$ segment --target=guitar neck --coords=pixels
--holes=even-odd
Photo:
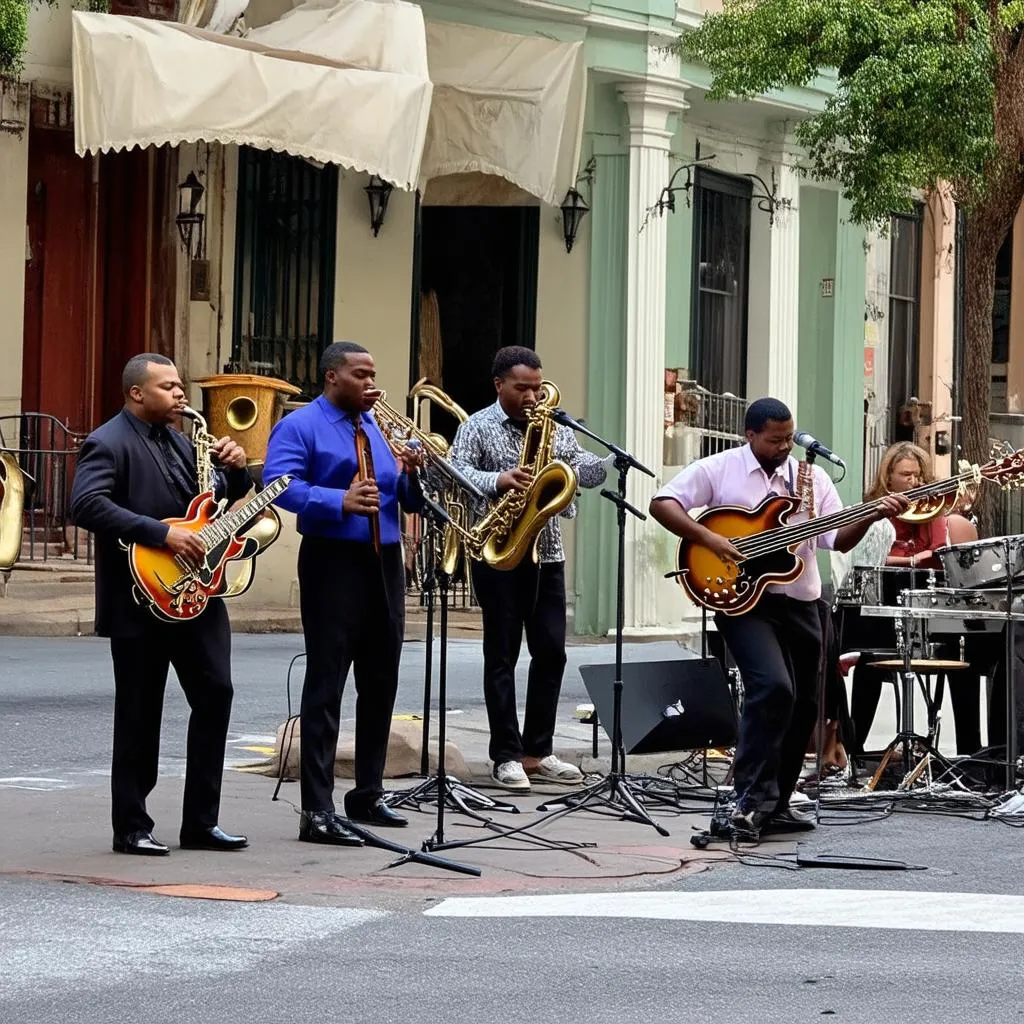
[[[256,517],[274,501],[289,485],[291,478],[286,475],[274,481],[243,505],[226,515],[218,517],[198,532],[207,549],[237,534],[248,522]]]
[[[874,515],[878,508],[879,500],[872,500],[844,508],[834,513],[789,526],[780,527],[743,538],[732,538],[733,543],[746,557],[757,557],[785,549],[795,544],[864,520]],[[958,476],[924,485],[904,493],[905,497],[912,501],[933,497],[940,497],[957,491],[962,485],[975,479],[973,472],[967,472]]]

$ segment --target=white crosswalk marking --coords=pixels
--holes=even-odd
[[[15,777],[0,777],[0,788],[12,788],[39,791],[49,791],[72,788],[73,784],[61,778],[41,777]]]
[[[1024,934],[1024,896],[994,894],[848,889],[773,889],[735,891],[602,893],[448,899],[425,911],[425,915],[447,917],[584,917],[639,918],[730,923]]]

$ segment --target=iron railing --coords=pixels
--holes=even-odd
[[[674,422],[665,431],[663,461],[667,466],[685,466],[700,458],[743,444],[745,440],[744,422],[747,403],[745,399],[729,393],[719,394],[713,393],[692,380],[680,380],[674,396]]]
[[[91,562],[93,554],[92,535],[75,527],[70,520],[70,494],[78,452],[85,435],[73,431],[50,414],[28,412],[0,418],[0,444],[15,455],[22,469],[32,480],[27,487],[21,560],[46,562],[53,558],[70,558]]]

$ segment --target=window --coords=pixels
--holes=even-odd
[[[922,219],[923,208],[919,205],[915,215],[894,215],[890,222],[889,325],[888,373],[889,377],[889,436],[892,441],[913,440],[913,426],[901,424],[901,410],[917,392],[918,388]]]
[[[1012,229],[1007,235],[998,253],[996,263],[992,329],[993,333],[991,362],[997,364],[1006,364],[1009,360],[1009,339],[1013,245],[1013,233]]]
[[[243,147],[240,151],[235,257],[235,299],[231,371],[275,376],[299,387],[308,399],[319,393],[318,360],[332,336],[338,168],[330,165],[320,168],[301,158]]]
[[[748,273],[751,187],[749,182],[702,169],[697,171],[694,199],[693,267],[691,331],[691,374],[698,384],[715,394],[730,393],[739,396],[745,395],[746,382]]]

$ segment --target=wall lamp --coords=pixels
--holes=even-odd
[[[177,186],[179,194],[179,211],[175,219],[181,241],[190,261],[193,257],[193,253],[202,251],[202,238],[205,215],[197,210],[205,190],[193,171],[190,171],[185,180]],[[193,251],[193,237],[197,241]]]
[[[393,188],[391,184],[377,175],[371,175],[368,184],[364,189],[367,194],[370,212],[370,224],[373,235],[377,237],[384,222],[389,201]]]

